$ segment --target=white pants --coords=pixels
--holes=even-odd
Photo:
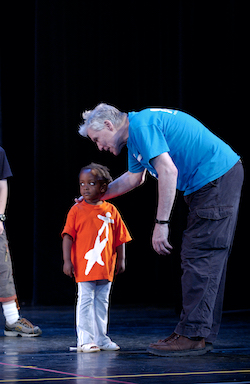
[[[76,320],[77,342],[78,346],[92,342],[99,346],[103,346],[111,341],[107,334],[108,313],[109,301],[109,296],[112,283],[107,280],[96,280],[98,281],[82,282],[78,282],[78,294],[76,310]]]

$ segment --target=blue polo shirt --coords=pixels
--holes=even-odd
[[[127,142],[128,152],[128,170],[133,173],[137,173],[142,171],[146,168],[154,177],[158,176],[156,171],[151,164],[151,160],[163,153],[168,152],[178,170],[177,189],[181,191],[186,195],[196,191],[208,183],[218,178],[223,175],[235,165],[240,158],[228,145],[214,134],[195,118],[181,111],[169,109],[160,109],[152,108],[150,109],[145,109],[139,112],[132,112],[128,113],[129,125],[129,137]]]

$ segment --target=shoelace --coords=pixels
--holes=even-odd
[[[161,341],[163,342],[167,342],[173,340],[171,341],[177,340],[180,336],[181,335],[177,334],[175,332],[173,333],[168,337],[165,339]]]
[[[32,323],[26,319],[25,318],[21,318],[20,320],[19,318],[19,322],[24,325],[25,325],[30,328],[34,329],[34,327]]]

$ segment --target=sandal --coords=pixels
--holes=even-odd
[[[77,352],[90,353],[95,352],[99,352],[100,350],[100,349],[96,344],[92,343],[87,343],[89,344],[83,344],[82,346],[78,346],[77,348]]]
[[[115,343],[111,341],[110,342],[103,346],[100,346],[100,349],[104,351],[116,351],[120,349],[120,347]]]

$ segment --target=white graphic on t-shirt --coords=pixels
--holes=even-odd
[[[103,220],[103,224],[101,228],[99,229],[98,234],[95,241],[94,248],[88,251],[84,257],[87,261],[88,260],[85,272],[85,275],[88,275],[90,271],[96,262],[100,265],[104,266],[104,263],[102,259],[101,254],[106,245],[108,241],[109,229],[109,223],[114,223],[114,221],[111,217],[111,213],[107,211],[106,216],[98,215],[97,214],[98,219]],[[105,230],[106,228],[106,234],[105,238],[101,241],[100,242],[101,236]]]
[[[150,111],[155,112],[159,112],[159,111],[175,115],[178,113],[178,110],[172,110],[164,108],[151,108]]]

